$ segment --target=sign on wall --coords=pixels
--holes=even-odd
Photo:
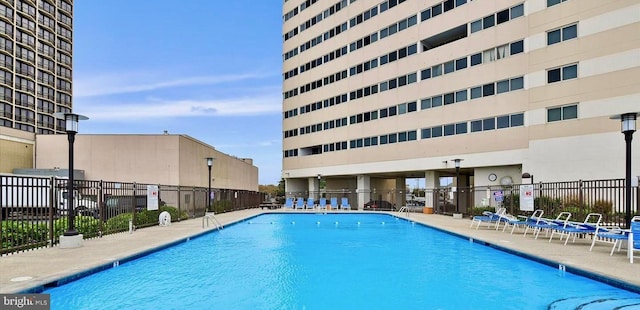
[[[147,210],[158,210],[159,206],[159,202],[158,193],[159,190],[157,185],[147,185]]]
[[[520,210],[523,211],[534,211],[534,185],[521,185],[520,188]]]

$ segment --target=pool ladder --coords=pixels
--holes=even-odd
[[[406,215],[407,216],[411,215],[409,213],[409,208],[406,206],[402,206],[398,211],[398,213],[400,213],[404,212]]]
[[[215,216],[215,213],[211,212],[212,213],[205,213],[204,217],[203,218],[203,230],[205,227],[205,222],[206,220],[206,225],[208,228],[211,222],[214,225],[216,225],[216,229],[219,230],[223,228],[223,225],[219,222]]]

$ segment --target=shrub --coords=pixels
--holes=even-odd
[[[220,201],[215,201],[213,204],[214,212],[217,213],[223,213],[227,211],[227,210],[231,210],[232,206],[233,205],[231,201],[227,200],[218,200]]]
[[[603,200],[597,200],[593,203],[592,208],[593,212],[602,214],[603,216],[607,216],[611,214],[613,211],[613,203],[609,201]]]
[[[105,227],[105,232],[107,232],[111,233],[116,232],[127,231],[129,228],[129,222],[132,218],[132,213],[123,213],[111,218],[106,222]]]
[[[24,245],[41,243],[47,240],[48,233],[47,224],[34,224],[30,223],[27,225],[21,221],[4,221],[1,223],[2,227],[2,236],[1,245],[2,249]]]
[[[74,222],[76,230],[81,234],[83,234],[83,238],[88,238],[95,237],[100,235],[100,220],[90,216],[75,216]],[[63,218],[56,219],[53,223],[53,228],[54,240],[58,240],[60,235],[61,235],[68,229],[68,224],[67,217],[61,217]]]

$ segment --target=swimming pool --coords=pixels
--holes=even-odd
[[[584,309],[612,309],[617,306],[640,304],[640,295],[568,273],[423,226],[388,215],[364,214],[269,214],[260,216],[126,263],[44,292],[51,294],[52,309],[116,309],[120,308],[189,309],[485,309],[573,309],[585,303]]]

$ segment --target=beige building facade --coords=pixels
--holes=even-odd
[[[212,169],[212,188],[254,191],[258,192],[258,168],[254,166],[251,159],[234,157],[218,151],[213,147],[186,135],[167,134],[155,135],[117,134],[79,134],[75,136],[74,151],[74,170],[84,170],[85,179],[119,182],[133,182],[153,184],[208,187],[208,169],[206,157],[214,158]],[[68,167],[68,143],[66,135],[36,135],[35,169],[51,169]]]
[[[289,0],[283,3],[283,170],[288,196],[320,193],[319,184],[326,183],[325,192],[346,193],[358,208],[371,199],[390,200],[398,205],[403,203],[406,178],[425,178],[427,188],[440,187],[440,178],[456,176],[453,159],[461,159],[458,186],[481,186],[520,183],[524,172],[534,175],[536,181],[623,178],[625,174],[625,143],[618,121],[610,120],[610,116],[640,111],[640,5],[637,0],[502,0],[496,1],[442,0],[325,0],[311,1]],[[640,175],[640,142],[633,143],[633,176]],[[468,198],[465,204],[479,204]]]

